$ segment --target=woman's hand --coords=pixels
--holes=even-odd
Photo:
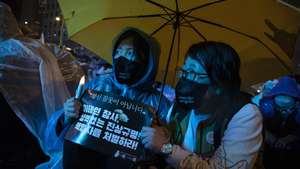
[[[65,121],[64,119],[65,124],[70,122],[75,119],[78,118],[79,114],[79,111],[81,106],[80,102],[73,97],[69,98],[64,104],[64,117]]]
[[[143,145],[144,143],[145,148],[149,149],[157,153],[159,153],[163,144],[169,143],[170,139],[170,135],[168,130],[164,127],[153,127],[155,128],[147,127],[143,127],[141,133],[141,137]]]

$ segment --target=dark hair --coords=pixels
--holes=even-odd
[[[188,56],[195,60],[199,61],[199,63],[203,65],[210,79],[213,86],[220,87],[223,91],[227,91],[231,92],[235,91],[239,91],[241,84],[241,79],[239,73],[240,65],[240,61],[239,56],[235,50],[230,46],[222,42],[206,41],[207,42],[202,42],[192,45],[189,49],[187,53],[186,58]]]
[[[137,31],[131,30],[127,30],[121,35],[119,37],[115,44],[113,51],[113,57],[115,54],[116,49],[120,43],[124,40],[128,38],[132,38],[133,42],[133,46],[135,51],[136,51],[138,56],[143,58],[138,58],[140,59],[144,62],[147,62],[148,60],[150,47],[148,43],[145,38],[140,35]]]
[[[229,119],[243,106],[248,103],[249,103],[249,99],[245,97],[245,95],[240,92],[241,80],[239,72],[240,68],[240,59],[238,54],[232,47],[227,44],[220,42],[207,41],[192,45],[188,51],[186,57],[190,57],[196,60],[201,64],[202,64],[206,71],[213,87],[221,88],[221,94],[213,94],[204,101],[200,106],[198,111],[201,112],[212,113],[212,115],[209,119],[208,123],[215,122],[216,126],[213,131],[218,134],[220,127],[218,124],[222,125],[227,118]],[[214,105],[218,104],[218,106]]]

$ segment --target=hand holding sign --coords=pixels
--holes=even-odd
[[[79,117],[79,111],[81,107],[81,105],[79,101],[78,100],[80,97],[83,91],[83,87],[85,82],[85,76],[82,76],[79,83],[75,93],[75,97],[72,97],[65,101],[64,106],[64,122],[65,124],[69,123],[73,121],[77,118]]]
[[[63,123],[68,123],[72,121],[77,118],[78,118],[79,114],[79,112],[81,105],[79,101],[73,97],[69,98],[64,104],[64,116],[65,122]]]
[[[164,127],[153,127],[155,128],[147,127],[143,127],[141,132],[141,136],[142,142],[146,148],[150,149],[157,153],[160,152],[162,145],[170,142],[170,135],[168,130]]]
[[[120,157],[128,160],[137,161],[143,158],[144,151],[143,147],[140,143],[140,132],[143,126],[150,126],[153,118],[152,114],[150,112],[150,108],[147,106],[124,97],[114,95],[110,93],[102,92],[98,92],[91,90],[86,90],[81,98],[82,106],[81,112],[76,122],[72,125],[67,133],[65,138],[70,141],[94,150],[106,155],[118,158]],[[67,103],[71,104],[70,112],[78,111],[73,108],[76,103],[71,100]]]

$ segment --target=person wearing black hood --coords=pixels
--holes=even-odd
[[[139,30],[134,28],[128,28],[117,37],[113,47],[112,58],[113,56],[113,69],[110,74],[104,75],[92,80],[85,85],[85,89],[91,89],[97,91],[102,91],[116,94],[152,107],[157,110],[159,102],[160,93],[153,89],[152,88],[157,70],[158,64],[159,48],[156,42],[147,35]],[[99,168],[129,168],[132,163],[128,161],[105,156],[101,154],[66,140],[64,140],[64,146],[63,163],[64,169],[72,168],[73,169],[90,167]],[[64,105],[64,118],[65,124],[71,123],[79,116],[80,103],[73,98],[69,98]],[[160,108],[158,111],[159,119],[164,121],[169,105],[167,99],[163,96]]]

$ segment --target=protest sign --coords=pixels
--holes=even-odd
[[[143,148],[139,138],[141,129],[144,126],[150,125],[152,120],[151,108],[147,106],[128,99],[127,98],[103,92],[96,92],[92,90],[86,90],[81,99],[82,107],[79,118],[74,122],[67,133],[65,138],[68,140],[86,147],[104,154],[128,159],[136,162],[143,153]]]

